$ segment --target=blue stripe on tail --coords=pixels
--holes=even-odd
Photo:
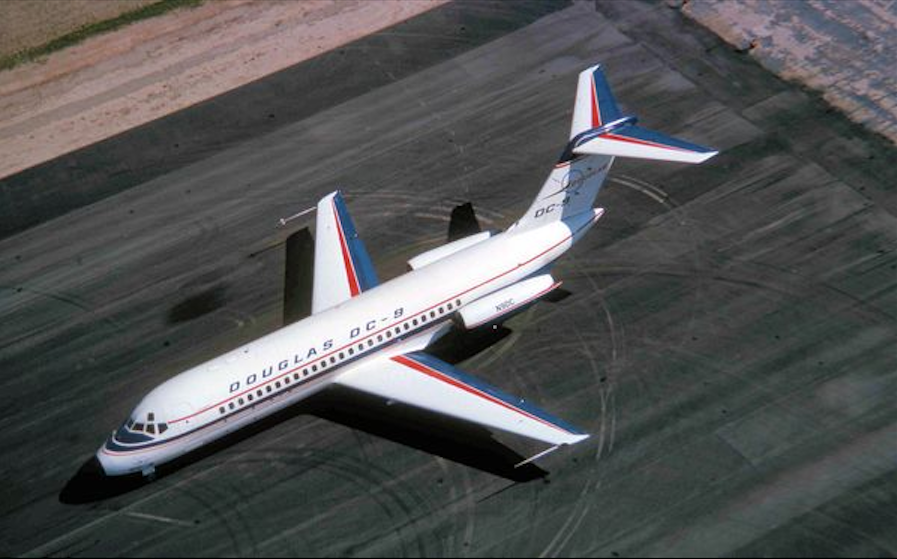
[[[345,235],[350,255],[358,277],[359,287],[363,292],[377,286],[380,283],[372,261],[363,242],[359,237],[341,193],[336,194],[334,201],[339,220]]]
[[[595,70],[592,77],[602,125],[610,123],[622,117],[622,114],[618,107],[608,82],[600,65]]]

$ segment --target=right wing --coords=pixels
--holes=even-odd
[[[590,436],[520,399],[514,398],[436,358],[420,351],[409,354],[375,360],[348,371],[334,380],[336,384],[387,399],[499,430],[509,432],[556,446],[576,444]]]

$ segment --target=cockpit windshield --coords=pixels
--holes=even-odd
[[[133,443],[150,441],[166,433],[169,429],[169,425],[160,419],[154,411],[147,413],[137,413],[128,420],[116,434],[116,438],[123,442],[131,442]]]

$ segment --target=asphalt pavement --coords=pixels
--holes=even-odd
[[[559,5],[456,3],[348,47],[353,64],[316,60],[274,77],[270,91],[261,82],[94,148],[7,182],[2,200],[61,200],[55,211],[17,204],[23,219],[0,240],[0,476],[0,553],[5,555],[582,556],[715,555],[719,556],[897,555],[897,218],[895,151],[888,142],[842,117],[815,95],[782,81],[660,1]],[[277,222],[339,187],[383,279],[401,274],[409,257],[444,242],[451,208],[471,200],[485,227],[504,228],[529,206],[567,138],[578,71],[601,61],[622,108],[638,115],[642,124],[722,151],[702,167],[619,159],[598,202],[608,213],[554,270],[571,296],[539,305],[510,321],[489,347],[462,360],[461,367],[589,431],[591,440],[542,460],[542,475],[517,475],[503,466],[530,449],[523,442],[500,437],[512,451],[487,447],[483,433],[393,413],[380,402],[341,397],[289,411],[255,431],[130,491],[66,498],[68,483],[143,395],[171,375],[278,328],[282,319],[284,240],[306,221],[282,228]],[[303,105],[303,95],[319,100],[289,117],[266,106]],[[167,160],[174,143],[186,146],[189,156]],[[249,127],[239,116],[265,115]],[[68,187],[84,195],[65,200]]]

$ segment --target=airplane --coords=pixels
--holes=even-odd
[[[548,449],[517,465],[530,463],[561,447],[580,443],[590,435],[529,403],[509,395],[426,352],[453,327],[468,331],[496,326],[550,294],[562,284],[552,276],[552,264],[589,231],[605,212],[592,207],[616,156],[700,164],[718,152],[637,126],[635,117],[620,112],[600,64],[579,74],[569,142],[527,212],[503,232],[478,231],[411,258],[408,273],[381,283],[339,191],[327,195],[317,204],[310,316],[171,378],[144,396],[128,418],[97,451],[96,457],[107,477],[137,474],[152,479],[159,467],[333,386],[444,415],[488,429],[515,434],[548,445]]]

